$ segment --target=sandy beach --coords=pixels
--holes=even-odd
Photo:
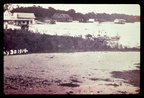
[[[140,90],[140,52],[108,52],[104,51],[106,52],[86,52],[64,53],[42,53],[32,54],[16,55],[4,56],[4,94],[138,94]]]

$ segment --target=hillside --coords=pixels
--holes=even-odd
[[[95,20],[100,22],[105,21],[114,21],[116,19],[125,19],[127,23],[128,22],[139,22],[140,20],[140,16],[128,15],[124,14],[120,14],[112,13],[114,14],[101,13],[97,13],[91,12],[84,14],[83,14],[79,12],[77,12],[73,9],[71,9],[67,11],[61,10],[57,10],[51,7],[50,7],[46,9],[47,8],[43,8],[40,6],[35,6],[31,7],[19,7],[12,10],[11,12],[19,12],[34,13],[36,17],[36,19],[46,18],[45,17],[51,18],[55,13],[59,13],[68,14],[74,19],[72,20],[76,20],[81,21],[81,20],[85,21],[91,18],[95,19]]]

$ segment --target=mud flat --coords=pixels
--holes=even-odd
[[[7,94],[138,94],[140,90],[140,52],[77,52],[75,53],[48,53],[32,54],[18,55],[8,56],[4,56],[4,93]]]

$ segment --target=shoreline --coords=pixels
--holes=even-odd
[[[134,51],[130,50],[132,51],[126,50],[121,51],[119,50],[110,50],[112,51],[102,50],[104,51],[98,50],[100,51],[65,51],[51,52],[44,52],[30,53],[24,53],[18,54],[20,53],[16,54],[10,54],[8,55],[4,54],[4,56],[8,56],[12,55],[10,56],[15,55],[21,55],[34,54],[46,54],[49,53],[47,54],[60,53],[84,53],[91,52],[89,53],[94,52],[106,52],[104,53],[113,52],[142,52],[139,50],[132,50]]]

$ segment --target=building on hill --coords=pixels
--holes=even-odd
[[[73,19],[70,15],[66,14],[59,13],[55,13],[51,18],[53,20],[60,22],[72,22],[73,20]]]

